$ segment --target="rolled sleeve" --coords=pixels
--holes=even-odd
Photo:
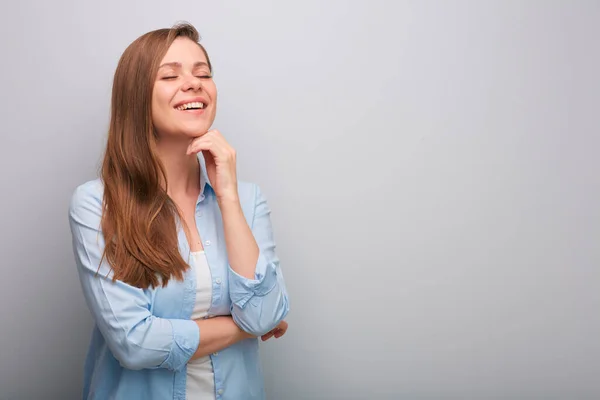
[[[231,313],[234,320],[243,330],[257,336],[267,333],[278,325],[289,312],[289,303],[287,291],[277,254],[270,216],[270,210],[266,200],[259,187],[255,186],[255,203],[251,228],[259,249],[259,255],[255,269],[255,279],[249,279],[240,275],[229,266],[229,288],[232,305]]]
[[[118,280],[113,281],[113,271],[102,256],[104,245],[104,239],[100,230],[102,194],[86,186],[77,188],[72,198],[69,213],[69,219],[73,243],[73,250],[83,294],[89,310],[110,351],[122,366],[129,369],[143,369],[166,368],[172,370],[181,370],[194,353],[198,346],[200,333],[197,325],[194,321],[181,319],[167,319],[154,316],[151,312],[151,293],[149,289],[140,289]]]
[[[174,370],[181,370],[191,358],[195,352],[199,344],[200,336],[197,324],[191,320],[183,320],[171,319],[170,322],[172,326],[173,339],[171,349],[167,357],[159,367]]]
[[[255,296],[262,297],[270,293],[277,286],[277,269],[272,263],[270,264],[258,264],[261,265],[267,265],[265,273],[257,273],[255,279],[249,279],[242,276],[235,272],[233,269],[229,268],[230,294],[232,303],[241,309],[245,308],[249,300]],[[259,262],[265,260],[261,260],[259,255]]]

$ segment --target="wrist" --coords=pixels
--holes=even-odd
[[[254,336],[246,332],[238,326],[235,322],[232,317],[228,316],[229,322],[233,331],[233,343],[243,340],[251,338],[255,337]]]
[[[231,194],[217,195],[217,201],[221,209],[227,211],[241,209],[241,204],[237,193],[229,193]]]
[[[240,333],[239,331],[239,336],[240,340],[251,339],[251,338],[255,338],[255,336],[251,334],[246,332],[240,328],[239,327]]]
[[[231,320],[235,327],[236,331],[235,338],[236,336],[236,341],[242,340],[250,338],[254,338],[254,336],[245,331],[240,327],[235,322],[231,316]]]

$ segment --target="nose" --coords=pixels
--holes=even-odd
[[[202,88],[201,79],[198,78],[192,75],[188,77],[185,81],[182,89],[185,91],[193,90],[194,91],[198,91]]]

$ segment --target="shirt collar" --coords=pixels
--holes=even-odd
[[[212,188],[212,186],[208,177],[208,175],[206,171],[206,167],[205,160],[202,154],[202,152],[197,153],[200,169],[200,198],[203,198],[204,194],[205,186],[207,185]]]

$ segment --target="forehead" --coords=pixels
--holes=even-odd
[[[173,63],[177,63],[181,64],[185,67],[187,65],[191,66],[198,63],[207,63],[206,57],[199,45],[190,39],[181,37],[176,39],[171,45],[162,60],[160,64]]]

